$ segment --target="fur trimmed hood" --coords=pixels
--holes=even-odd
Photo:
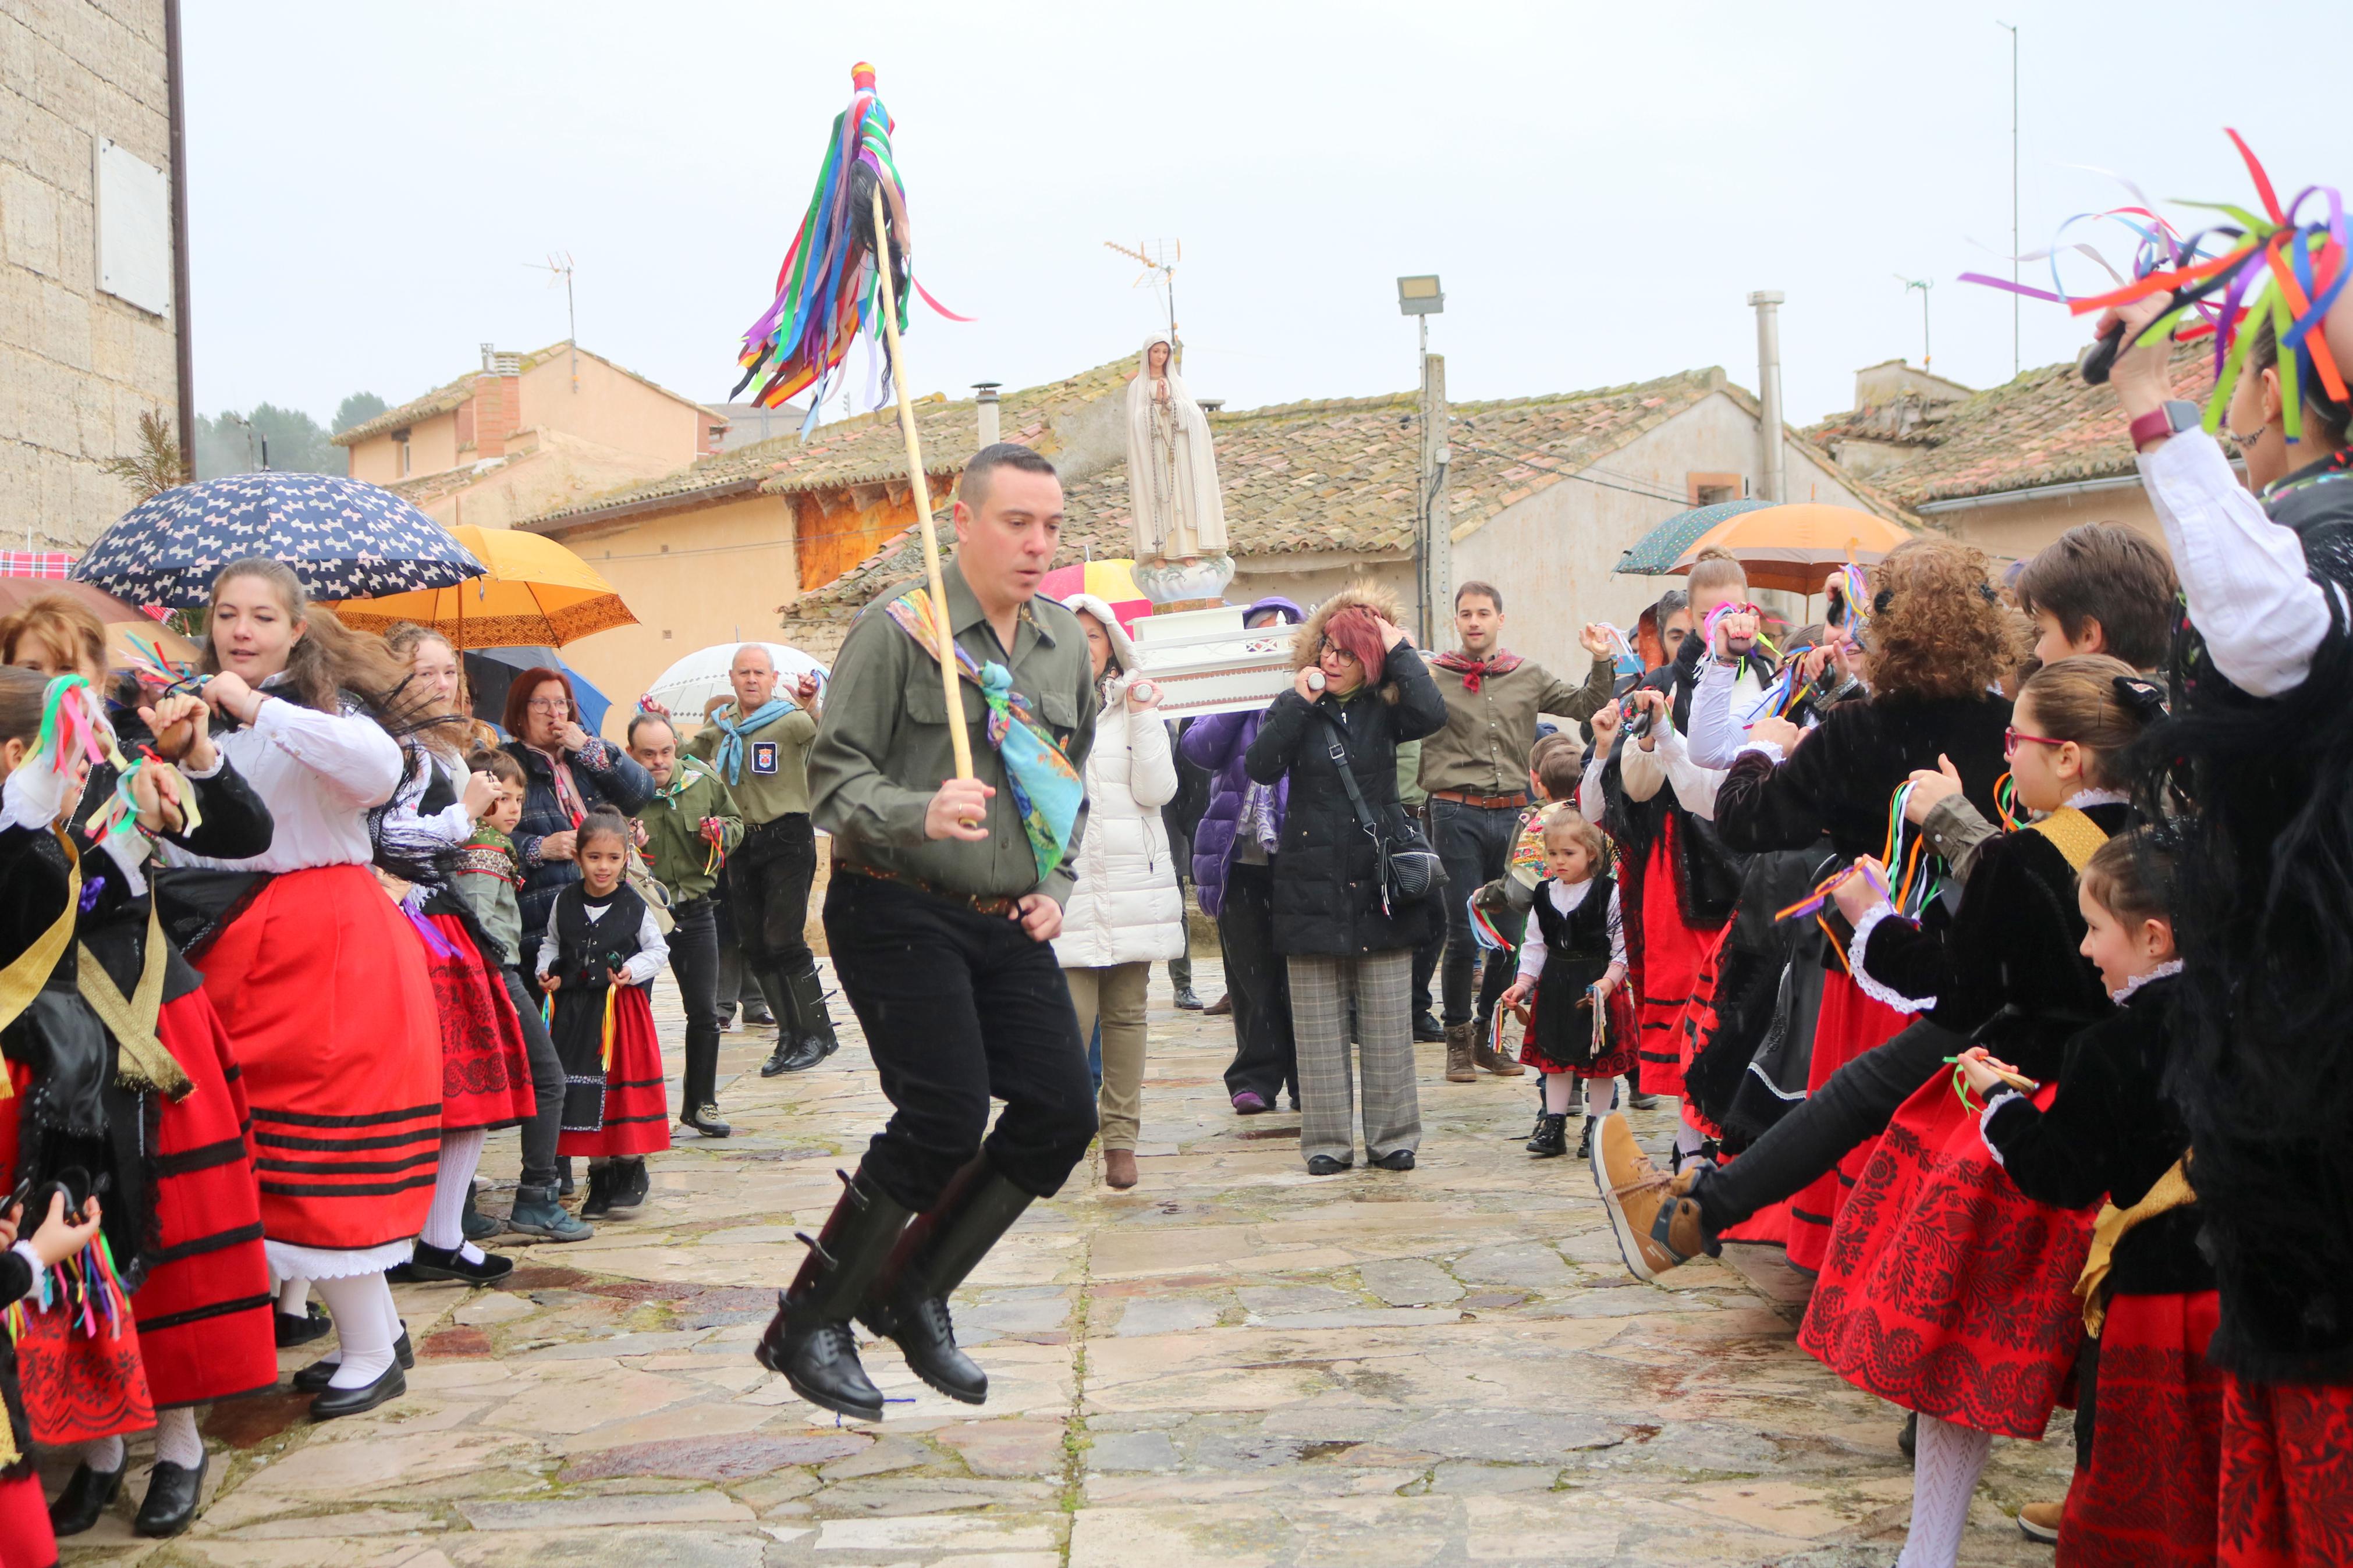
[[[1397,595],[1391,590],[1372,583],[1360,581],[1345,586],[1319,604],[1294,633],[1291,663],[1294,671],[1315,664],[1328,619],[1347,607],[1361,606],[1400,627],[1404,624],[1402,609]],[[1378,690],[1385,700],[1395,704],[1399,695],[1395,681],[1381,681]]]

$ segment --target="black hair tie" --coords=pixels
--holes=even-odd
[[[2000,605],[2000,595],[1989,584],[1980,583],[1978,586],[1978,591],[1986,602],[1991,605]]]
[[[1881,588],[1873,600],[1873,613],[1876,616],[1883,616],[1887,613],[1892,604],[1894,591],[1891,588]]]
[[[2120,703],[2144,723],[2153,723],[2164,719],[2168,712],[2163,690],[2154,682],[2137,675],[2115,677],[2113,680]]]

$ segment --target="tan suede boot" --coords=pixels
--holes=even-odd
[[[1477,1081],[1477,1075],[1473,1056],[1472,1026],[1465,1023],[1446,1026],[1447,1064],[1445,1077],[1448,1082],[1463,1083]]]
[[[1526,1069],[1519,1061],[1493,1048],[1489,1043],[1490,1031],[1482,1030],[1474,1023],[1472,1029],[1474,1066],[1496,1076],[1514,1078],[1523,1076]]]

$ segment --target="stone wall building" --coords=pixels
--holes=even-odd
[[[181,402],[173,246],[172,98],[164,1],[14,0],[0,8],[0,542],[77,551],[90,542],[132,503],[131,491],[100,465],[137,451],[140,416],[156,411],[177,423]]]

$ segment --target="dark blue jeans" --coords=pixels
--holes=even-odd
[[[1443,1022],[1450,1026],[1472,1020],[1472,977],[1481,952],[1469,924],[1468,900],[1479,888],[1504,873],[1520,815],[1519,807],[1472,807],[1453,801],[1433,798],[1429,803],[1432,845],[1445,869],[1446,945],[1442,967]],[[1498,997],[1510,984],[1514,962],[1509,951],[1488,952],[1478,1010],[1482,1016],[1491,1015]]]

